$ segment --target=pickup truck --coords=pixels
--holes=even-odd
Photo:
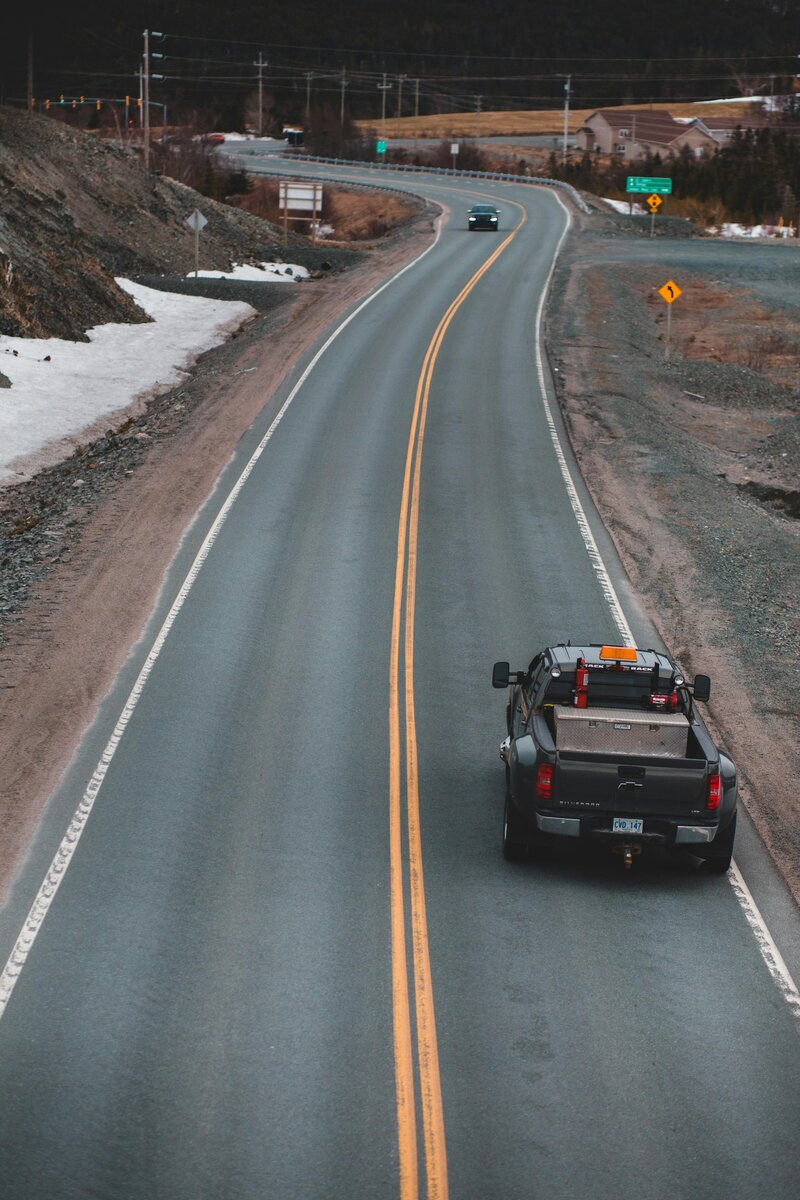
[[[509,861],[535,856],[537,850],[562,838],[591,839],[613,845],[628,865],[649,844],[682,848],[703,860],[708,871],[724,874],[731,864],[736,826],[737,782],[734,763],[718,749],[698,715],[696,705],[710,697],[711,679],[700,674],[689,684],[677,664],[662,652],[596,644],[578,646],[562,644],[544,649],[534,657],[526,671],[511,672],[507,661],[494,664],[493,687],[510,689],[507,711],[507,735],[499,748],[507,776],[502,851]]]

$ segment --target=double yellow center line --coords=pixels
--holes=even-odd
[[[419,1174],[414,1065],[409,977],[413,976],[419,1091],[424,1139],[427,1200],[448,1200],[446,1149],[426,913],[421,840],[414,688],[414,630],[421,459],[433,372],[446,333],[459,307],[525,224],[526,214],[521,205],[515,205],[522,213],[521,220],[470,279],[441,318],[426,353],[417,386],[406,459],[398,531],[390,661],[389,730],[390,870],[393,1027],[400,1184],[400,1200],[419,1200]],[[405,764],[405,802],[408,842],[408,880],[410,904],[412,965],[409,971],[406,932],[402,824],[403,794],[401,784],[401,685],[404,700]],[[403,643],[401,683],[401,639]]]

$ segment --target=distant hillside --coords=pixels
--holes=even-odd
[[[146,28],[167,34],[150,48],[165,57],[152,63],[162,80],[151,97],[184,120],[200,108],[226,125],[240,123],[256,82],[255,60],[263,54],[267,107],[276,119],[302,120],[307,104],[307,81],[310,74],[314,103],[338,105],[337,75],[345,68],[348,79],[346,101],[350,117],[368,119],[380,113],[382,94],[376,89],[384,70],[394,82],[386,97],[389,115],[404,101],[405,115],[415,112],[411,81],[420,80],[420,113],[473,108],[479,95],[485,110],[560,106],[567,72],[572,76],[572,94],[578,107],[738,95],[745,89],[788,88],[796,73],[796,55],[800,46],[800,4],[792,0],[679,0],[661,6],[650,0],[579,0],[559,5],[546,0],[509,0],[493,7],[482,0],[405,0],[401,5],[361,0],[336,5],[313,0],[267,5],[261,0],[150,0],[136,5],[60,4],[41,10],[11,4],[0,42],[0,100],[25,98],[29,18],[34,22],[33,61],[34,96],[41,99],[88,94],[110,100],[138,90],[136,74],[143,50],[142,31]],[[409,78],[401,97],[398,79]]]
[[[204,267],[227,268],[232,260],[280,259],[280,232],[265,221],[208,199],[176,182],[151,175],[133,155],[44,117],[0,107],[0,333],[19,336],[55,336],[85,341],[85,329],[103,322],[144,320],[142,312],[114,283],[114,275],[187,273],[194,265],[194,238],[184,220],[198,207],[209,221],[202,235]]]

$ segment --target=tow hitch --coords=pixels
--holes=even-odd
[[[634,856],[639,856],[642,852],[642,847],[641,843],[624,843],[613,845],[613,852],[623,856],[624,867],[627,869],[631,868]]]

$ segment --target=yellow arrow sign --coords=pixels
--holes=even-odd
[[[653,211],[657,210],[663,202],[662,197],[654,193],[647,198],[647,202]]]
[[[677,284],[670,280],[659,289],[659,293],[668,304],[672,304],[683,292]]]

